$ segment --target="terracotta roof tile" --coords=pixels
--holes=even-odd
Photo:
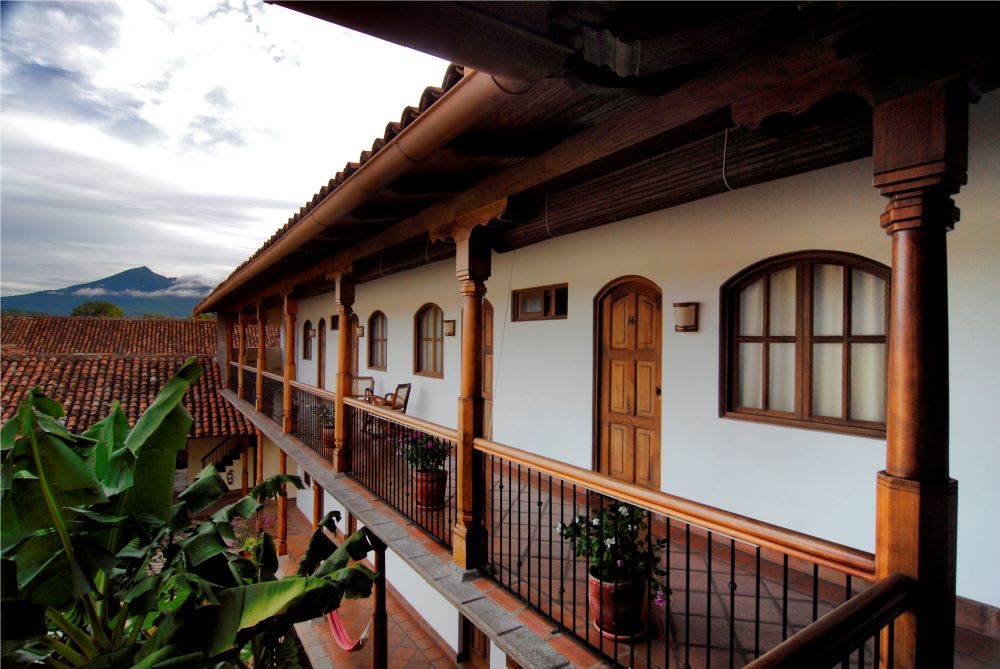
[[[152,320],[47,316],[41,317],[22,317],[0,316],[0,349],[5,354],[74,354],[78,353],[136,355],[216,355],[216,325],[215,321],[162,319]]]
[[[252,434],[254,428],[218,393],[224,384],[214,357],[216,350],[216,323],[211,321],[147,320],[64,317],[1,317],[0,322],[0,349],[4,355],[0,363],[0,405],[3,423],[13,416],[21,399],[30,388],[38,385],[66,407],[68,430],[80,431],[106,416],[108,403],[117,398],[132,424],[152,401],[165,383],[188,357],[196,355],[206,371],[186,394],[185,403],[195,419],[190,436],[194,438]]]
[[[23,356],[4,356],[0,363],[0,401],[4,423],[16,413],[19,402],[33,386],[41,386],[47,394],[63,404],[67,413],[66,425],[69,430],[78,432],[107,416],[109,403],[117,398],[132,425],[153,400],[163,385],[184,362],[186,356],[165,356],[151,357],[96,355],[62,355],[45,357]],[[253,434],[253,427],[218,393],[223,384],[218,366],[212,357],[198,356],[205,372],[185,395],[185,405],[195,419],[189,437],[194,438],[222,437],[234,434]]]

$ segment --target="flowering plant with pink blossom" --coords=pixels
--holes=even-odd
[[[451,444],[437,437],[413,431],[403,433],[396,453],[401,456],[417,471],[422,472],[443,470],[452,450]]]
[[[622,582],[643,579],[648,581],[656,604],[663,606],[669,593],[660,579],[667,573],[660,566],[660,557],[667,543],[666,539],[654,536],[649,527],[649,512],[638,507],[610,498],[594,495],[591,505],[591,517],[580,515],[567,524],[557,523],[556,530],[563,538],[570,541],[576,557],[585,557],[589,562],[591,574],[596,578],[608,582]]]

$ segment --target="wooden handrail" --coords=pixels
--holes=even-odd
[[[304,383],[293,380],[289,382],[292,387],[331,401],[335,401],[336,397],[335,393]]]
[[[874,556],[869,553],[824,540],[663,492],[637,487],[599,473],[478,437],[474,443],[477,450],[529,466],[535,470],[625,502],[735,538],[765,547],[867,580],[874,578]]]
[[[272,373],[274,372],[262,371],[262,376],[269,378],[275,381],[281,382],[283,383],[283,375]]]
[[[898,616],[909,608],[915,583],[912,578],[899,573],[895,573],[877,582],[856,596],[847,601],[746,666],[746,669],[791,669],[805,667],[824,669],[834,666],[876,634]]]
[[[344,397],[344,403],[364,412],[376,415],[433,436],[452,441],[457,441],[457,431],[443,426],[387,409],[369,404],[363,401],[348,397]]]

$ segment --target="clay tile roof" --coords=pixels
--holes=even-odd
[[[185,404],[194,418],[190,438],[210,438],[253,433],[253,428],[219,393],[224,384],[215,358],[216,324],[209,321],[153,321],[56,317],[4,317],[0,322],[0,347],[4,353],[0,365],[0,417],[4,423],[15,414],[20,400],[30,388],[39,385],[50,396],[61,402],[67,411],[67,429],[81,431],[106,416],[110,401],[119,400],[132,425],[149,405],[163,385],[189,356],[196,356],[206,371],[186,393]]]
[[[2,419],[4,423],[16,413],[19,402],[33,386],[41,386],[47,394],[63,404],[67,413],[66,427],[71,431],[78,432],[107,416],[109,403],[117,398],[133,426],[139,416],[151,403],[162,386],[184,362],[185,357],[136,357],[103,355],[99,356],[10,356],[0,360]],[[199,356],[205,372],[186,394],[185,404],[195,420],[189,436],[193,438],[225,437],[234,434],[253,434],[252,426],[218,393],[223,384],[215,358]]]
[[[456,85],[464,77],[464,66],[449,64],[440,87],[427,87],[421,96],[418,107],[407,106],[403,111],[399,122],[391,122],[387,125],[383,136],[375,138],[370,149],[362,152],[358,162],[350,162],[339,172],[296,213],[280,228],[252,255],[235,269],[226,280],[227,281],[258,257],[339,186],[358,169],[380,151],[388,142],[423,113],[446,92]]]
[[[40,317],[22,317],[0,316],[0,350],[4,354],[116,354],[189,356],[194,355],[216,355],[216,323],[212,321],[178,320],[167,319],[151,320],[48,316]]]

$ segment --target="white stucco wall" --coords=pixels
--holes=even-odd
[[[868,551],[874,550],[875,475],[885,464],[883,440],[718,418],[719,288],[735,272],[775,254],[810,249],[849,251],[890,264],[891,241],[877,225],[885,202],[871,186],[871,160],[865,159],[788,179],[740,190],[494,256],[487,297],[495,307],[494,440],[584,467],[592,463],[593,299],[607,282],[624,275],[641,275],[661,287],[664,306],[683,301],[701,302],[699,333],[674,333],[670,308],[663,309],[662,487],[671,493]],[[993,567],[1000,557],[994,510],[1000,507],[1000,439],[991,419],[1000,389],[1000,220],[1000,94],[993,94],[972,109],[969,184],[956,199],[963,218],[949,238],[951,346],[951,473],[960,483],[958,574],[958,594],[1000,606],[1000,582]],[[363,325],[374,310],[382,310],[388,318],[388,371],[367,370],[366,338],[361,340],[359,373],[376,377],[376,392],[383,394],[404,380],[414,383],[408,413],[454,428],[460,364],[460,336],[445,338],[444,379],[432,379],[413,375],[413,315],[424,302],[436,302],[446,318],[460,321],[460,303],[453,261],[443,262],[357,286],[355,309]],[[512,323],[509,316],[509,290],[563,282],[569,285],[569,315],[563,320]],[[334,313],[332,294],[302,301],[298,323]],[[328,335],[328,380],[335,371],[336,337]],[[307,362],[299,365],[299,379],[316,379]]]

